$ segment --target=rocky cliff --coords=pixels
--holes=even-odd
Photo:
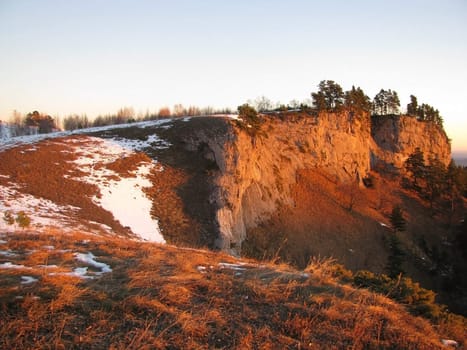
[[[185,150],[194,152],[216,165],[213,172],[211,192],[208,200],[213,210],[218,231],[215,247],[235,254],[239,253],[248,230],[267,220],[282,206],[293,207],[297,204],[291,195],[292,187],[303,180],[299,175],[300,170],[318,170],[326,175],[335,184],[360,184],[373,168],[400,169],[408,155],[418,147],[427,155],[438,156],[446,165],[450,158],[450,147],[446,134],[436,126],[406,117],[381,117],[370,122],[369,116],[358,116],[348,113],[324,113],[317,116],[293,113],[286,113],[280,115],[264,116],[260,130],[253,133],[240,121],[222,119],[212,120],[209,128],[192,125],[182,136]]]
[[[221,249],[239,252],[241,243],[246,237],[246,230],[265,220],[282,205],[294,206],[290,194],[291,186],[297,182],[297,171],[301,169],[321,168],[339,182],[357,182],[369,172],[369,126],[359,118],[355,118],[345,114],[324,114],[317,117],[301,118],[295,121],[282,121],[276,118],[267,118],[256,136],[252,136],[237,129],[236,137],[226,144],[221,159],[221,175],[217,178],[218,192],[215,196],[218,204],[217,219],[219,225],[220,235],[216,245]]]
[[[372,168],[387,171],[392,171],[397,173],[404,167],[404,163],[408,156],[418,148],[423,152],[426,160],[430,158],[438,158],[443,164],[448,165],[451,158],[451,149],[449,140],[443,129],[433,123],[419,121],[415,118],[407,116],[377,116],[372,118],[372,131],[371,164]]]

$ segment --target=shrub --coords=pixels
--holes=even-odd
[[[10,211],[6,211],[5,213],[4,211],[4,216],[3,218],[4,222],[8,225],[13,225],[15,222],[15,220],[11,212]]]
[[[243,104],[237,108],[239,116],[239,118],[243,120],[244,125],[249,133],[254,135],[260,128],[260,120],[257,113],[255,109],[247,104]]]
[[[419,283],[413,281],[409,278],[399,278],[395,279],[383,274],[375,274],[369,271],[358,271],[354,276],[353,282],[356,286],[366,288],[385,295],[393,299],[402,304],[406,305],[411,313],[418,316],[422,316],[430,319],[436,321],[442,316],[445,306],[434,303],[436,294],[433,291],[420,287]]]
[[[16,221],[21,228],[24,229],[30,226],[31,220],[27,214],[23,211],[21,211],[17,214]]]

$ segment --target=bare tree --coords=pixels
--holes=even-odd
[[[271,100],[264,96],[259,96],[261,97],[257,97],[254,101],[249,100],[247,103],[248,105],[252,105],[254,109],[258,111],[258,112],[262,112],[269,111],[273,109],[273,104]]]
[[[339,188],[343,196],[343,205],[348,211],[352,211],[363,199],[361,190],[357,181],[353,181],[351,182],[347,182],[342,184]]]
[[[173,114],[178,117],[180,117],[186,115],[186,111],[182,104],[175,104],[173,108]]]

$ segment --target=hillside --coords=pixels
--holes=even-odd
[[[325,260],[309,266],[312,257],[332,257],[354,272],[362,269],[384,273],[390,251],[388,242],[392,234],[389,217],[394,204],[403,206],[407,221],[407,232],[397,234],[405,251],[404,266],[408,276],[439,293],[438,299],[460,314],[467,304],[462,259],[454,244],[456,226],[465,211],[464,202],[448,203],[440,202],[431,210],[427,201],[401,185],[402,163],[417,146],[429,154],[436,154],[445,163],[449,162],[450,146],[443,132],[424,139],[425,126],[403,118],[386,120],[376,129],[367,117],[332,114],[313,115],[291,112],[263,117],[259,130],[253,130],[240,121],[224,117],[170,119],[11,139],[0,145],[0,203],[2,242],[0,259],[2,280],[6,282],[2,299],[4,313],[11,324],[2,336],[10,347],[32,347],[14,335],[14,324],[37,310],[43,311],[27,341],[69,345],[84,338],[81,348],[92,348],[91,341],[98,334],[106,334],[102,347],[139,348],[149,344],[179,348],[263,348],[260,344],[281,344],[280,348],[366,348],[390,348],[398,338],[397,348],[437,348],[443,338],[465,339],[465,331],[439,322],[436,330],[422,319],[414,319],[401,307],[380,296],[343,284],[333,276],[340,267]],[[50,322],[56,305],[69,293],[77,298],[66,302],[59,316],[64,320],[78,319],[58,329]],[[295,268],[247,261],[192,248],[219,250],[260,260],[286,262]],[[98,301],[106,301],[99,316],[79,320],[78,315],[86,315]],[[9,222],[7,215],[18,216],[22,211],[32,222],[21,229],[21,221]],[[376,330],[355,315],[373,320],[382,327]],[[24,291],[24,305],[15,299],[17,291]],[[132,321],[115,320],[115,316],[127,313]],[[88,338],[85,331],[88,326],[98,332]],[[455,210],[448,216],[445,207],[449,203]],[[349,270],[345,284],[354,281]],[[74,329],[79,329],[82,335],[76,339]],[[49,264],[60,273],[48,272]],[[33,300],[38,292],[43,302]],[[156,311],[158,319],[148,317]],[[431,335],[420,341],[423,333]]]
[[[355,349],[442,349],[446,337],[463,337],[462,328],[455,333],[442,326],[436,329],[425,320],[409,315],[403,307],[382,296],[338,282],[335,278],[332,262],[318,261],[308,266],[305,272],[286,267],[235,259],[225,254],[166,246],[104,235],[98,236],[82,232],[64,233],[54,229],[42,234],[27,231],[1,234],[0,248],[2,253],[0,268],[2,287],[0,291],[0,316],[2,320],[0,331],[0,347],[6,349],[68,348],[85,349],[283,349],[343,349],[351,347]]]

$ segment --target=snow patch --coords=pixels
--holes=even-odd
[[[88,267],[77,267],[79,268],[75,268],[73,271],[69,272],[53,273],[49,273],[49,276],[65,276],[76,277],[84,279],[93,279],[93,276],[88,276],[87,273]]]
[[[29,267],[27,267],[23,265],[17,265],[10,262],[6,262],[1,264],[0,265],[0,269],[32,269]]]
[[[86,254],[80,253],[75,253],[75,258],[79,261],[85,263],[101,270],[102,271],[95,273],[99,275],[105,273],[113,272],[109,265],[106,264],[95,260],[96,257],[91,253],[90,252]]]
[[[144,188],[153,186],[147,177],[149,173],[162,170],[156,162],[143,164],[129,177],[121,178],[116,172],[106,168],[106,164],[110,164],[123,157],[130,156],[136,151],[140,151],[147,148],[167,148],[171,145],[154,134],[149,136],[144,140],[133,140],[116,137],[105,139],[93,137],[64,139],[59,141],[70,146],[70,150],[62,150],[62,152],[69,152],[79,156],[72,164],[86,174],[76,180],[87,182],[98,186],[100,193],[93,198],[94,202],[112,213],[114,218],[144,240],[165,243],[159,228],[158,221],[151,217],[152,201],[144,194]],[[20,186],[13,184],[7,187],[0,185],[0,212],[11,211],[13,215],[20,211],[24,211],[31,220],[31,226],[37,229],[43,227],[52,226],[64,228],[69,227],[74,218],[73,212],[79,208],[68,206],[60,206],[48,200],[21,193]],[[95,132],[101,132],[132,127],[145,128],[154,127],[165,128],[173,126],[174,119],[162,119],[158,120],[127,124],[115,125],[46,134],[8,138],[0,145],[0,151],[20,145],[31,144],[24,152],[37,150],[35,143],[43,140]],[[4,221],[0,219],[0,230],[20,230],[16,225],[8,226]],[[106,226],[102,228],[107,232],[111,232],[110,227]],[[9,175],[0,175],[6,179]]]
[[[100,198],[94,197],[94,201],[107,210],[113,213],[114,217],[124,226],[128,226],[133,232],[145,240],[155,242],[166,243],[158,227],[158,221],[152,218],[150,214],[152,206],[152,202],[147,197],[143,191],[143,188],[152,187],[151,183],[144,175],[148,170],[147,166],[142,165],[136,173],[134,178],[123,178],[117,181],[111,180],[106,183],[100,183],[101,194]]]
[[[10,250],[1,250],[0,252],[0,256],[10,257],[14,257],[18,255],[19,254],[17,254]]]
[[[158,221],[151,217],[152,202],[146,195],[143,189],[153,186],[147,177],[156,167],[156,163],[144,163],[129,177],[123,178],[113,171],[102,166],[113,162],[122,157],[130,155],[134,152],[113,141],[92,138],[93,142],[88,142],[78,147],[81,156],[74,162],[80,166],[80,170],[89,173],[78,180],[98,185],[100,192],[100,196],[94,196],[93,202],[112,213],[115,219],[125,226],[129,227],[131,231],[143,239],[151,242],[166,243],[159,229]]]
[[[243,265],[247,265],[243,263],[234,264],[230,263],[222,263],[222,262],[217,265],[222,269],[230,269],[236,271],[245,271],[247,268]]]
[[[92,276],[87,276],[87,273],[88,267],[77,267],[79,268],[75,268],[72,272],[66,273],[64,275],[77,277],[86,279],[87,278],[93,279],[92,278]]]
[[[53,226],[66,227],[66,224],[69,220],[68,216],[63,215],[63,213],[76,211],[79,208],[71,206],[60,206],[53,202],[43,198],[38,198],[28,194],[22,193],[18,191],[16,186],[12,185],[8,187],[0,185],[0,198],[3,198],[0,202],[0,213],[11,212],[13,216],[20,211],[24,211],[31,220],[31,226],[41,227],[46,226]],[[4,220],[0,220],[0,230],[6,230],[19,229],[14,225],[8,225]]]
[[[137,151],[141,151],[148,148],[167,149],[172,145],[170,143],[160,138],[155,134],[148,136],[146,140],[145,140],[118,138],[115,137],[107,140],[110,140],[122,147],[122,148]]]
[[[21,284],[29,284],[33,283],[38,282],[38,279],[35,278],[31,276],[21,276]]]
[[[152,127],[161,127],[167,125],[171,126],[174,120],[172,119],[158,119],[160,120],[147,121],[128,124],[129,123],[98,127],[94,127],[69,131],[62,131],[45,134],[39,134],[23,136],[12,137],[11,133],[1,135],[0,151],[15,147],[24,144],[33,144],[43,140],[69,136],[74,135],[79,135],[88,133],[101,132],[111,130],[128,128],[133,127],[145,128]]]
[[[459,345],[457,341],[449,339],[442,339],[441,342],[444,346],[448,346],[457,348]]]
[[[58,268],[58,266],[54,264],[50,265],[39,265],[40,268],[47,269],[53,269]]]

